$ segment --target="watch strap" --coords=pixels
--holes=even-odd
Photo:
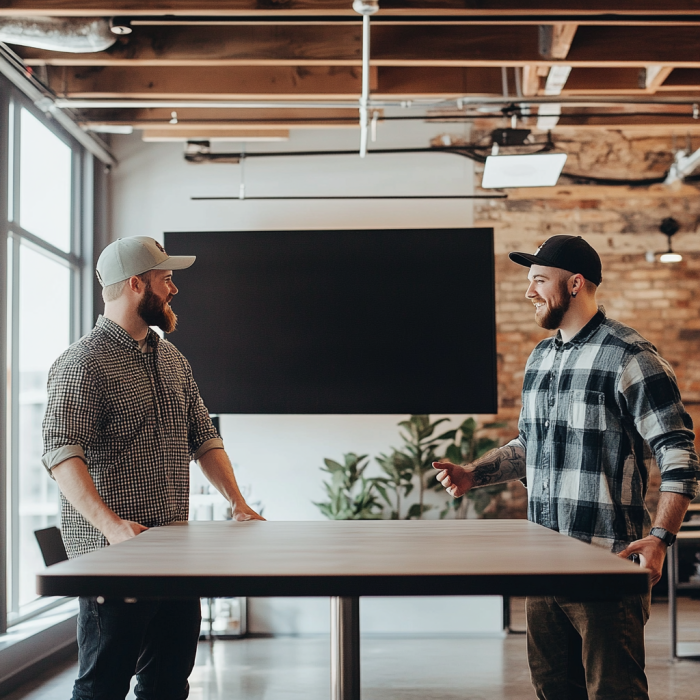
[[[663,528],[659,527],[655,527],[651,529],[650,534],[662,540],[667,546],[671,546],[676,540],[676,535],[670,532]]]

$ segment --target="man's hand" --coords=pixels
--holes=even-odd
[[[468,466],[466,467],[453,464],[449,462],[433,462],[433,468],[441,470],[437,475],[436,478],[453,498],[458,498],[462,496],[475,486],[473,476],[474,466]]]
[[[264,521],[265,519],[248,506],[244,501],[239,501],[232,504],[232,516],[234,520],[238,521],[259,520]]]
[[[110,544],[113,545],[130,539],[147,530],[148,528],[136,522],[125,520],[120,520],[112,526],[105,528],[104,534]]]
[[[661,578],[667,547],[663,541],[652,535],[650,535],[642,539],[629,543],[628,547],[617,555],[622,558],[627,558],[632,554],[637,552],[640,556],[640,562],[641,566],[648,569],[652,572],[651,577],[651,586],[655,585]]]

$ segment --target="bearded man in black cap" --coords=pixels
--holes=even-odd
[[[434,462],[438,479],[453,497],[459,497],[473,488],[522,478],[528,488],[528,520],[594,545],[601,546],[624,558],[637,554],[641,565],[650,570],[652,585],[660,579],[667,547],[674,542],[690,500],[697,495],[700,469],[693,443],[692,421],[683,407],[674,372],[651,344],[631,328],[608,318],[596,301],[596,291],[603,278],[598,253],[580,237],[562,235],[550,237],[534,254],[510,253],[511,260],[530,269],[526,297],[534,304],[536,324],[557,334],[537,344],[526,365],[518,438],[467,466]],[[577,601],[562,596],[530,597],[527,601],[527,648],[532,681],[539,699],[648,700],[648,688],[645,674],[644,627],[649,615],[650,593],[623,596],[615,600]],[[661,470],[661,493],[653,529],[645,503],[652,455]]]

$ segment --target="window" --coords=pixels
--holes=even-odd
[[[43,449],[41,427],[47,399],[46,386],[49,369],[55,360],[80,335],[83,261],[81,239],[80,210],[84,194],[82,166],[85,157],[80,146],[26,102],[20,94],[13,91],[3,106],[7,137],[6,159],[7,207],[0,215],[6,219],[3,228],[7,237],[3,282],[7,293],[5,348],[7,370],[6,405],[7,409],[5,485],[7,495],[5,581],[7,623],[12,624],[44,608],[52,602],[37,598],[35,591],[35,575],[44,565],[34,534],[35,530],[60,524],[58,488],[41,463]]]

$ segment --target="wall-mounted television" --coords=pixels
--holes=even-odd
[[[211,413],[272,414],[496,413],[497,405],[493,229],[453,229],[268,231],[165,233],[165,248],[170,255],[197,255],[194,266],[175,273],[174,280],[180,291],[171,304],[179,318],[177,331],[168,337],[189,359],[202,396]]]

